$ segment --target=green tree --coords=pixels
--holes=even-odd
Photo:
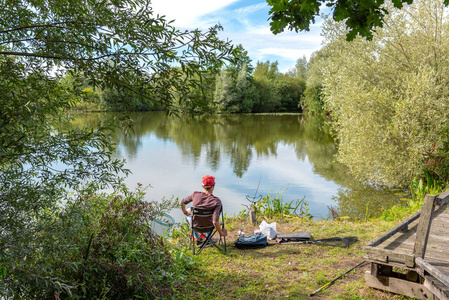
[[[259,95],[254,84],[252,79],[250,76],[250,72],[248,66],[244,65],[238,75],[236,82],[236,93],[239,98],[238,102],[240,112],[247,113],[252,112],[254,103],[258,102]]]
[[[329,23],[324,29],[330,57],[324,69],[323,91],[325,102],[333,117],[333,126],[339,140],[339,160],[349,166],[351,170],[357,177],[372,182],[390,184],[407,184],[413,176],[419,177],[429,172],[441,180],[448,180],[449,130],[447,121],[449,117],[449,83],[446,75],[449,71],[448,54],[449,44],[444,35],[449,25],[449,20],[441,1],[416,1],[413,5],[405,7],[401,10],[388,8],[391,12],[385,19],[385,26],[374,35],[372,42],[357,38],[349,44],[345,39],[347,31],[342,24]]]
[[[275,84],[275,88],[276,94],[280,99],[280,104],[279,111],[296,111],[300,109],[300,101],[303,96],[306,85],[305,77],[290,76],[292,75],[288,74],[280,74],[277,79]]]
[[[289,70],[288,74],[292,76],[292,77],[306,79],[307,69],[308,64],[307,59],[304,55],[302,58],[297,59],[295,66],[291,69]]]
[[[313,53],[310,58],[307,69],[307,77],[306,86],[301,104],[312,114],[320,114],[324,113],[324,105],[322,93],[323,77],[323,71],[327,63],[328,56],[328,46],[324,46],[323,48]]]
[[[78,130],[69,129],[68,123],[72,115],[71,110],[78,96],[78,87],[70,87],[60,80],[66,73],[83,74],[91,87],[115,91],[121,100],[134,99],[153,102],[173,111],[187,105],[201,111],[210,106],[201,99],[188,97],[191,88],[203,89],[205,81],[213,80],[201,75],[218,71],[225,60],[233,59],[239,50],[216,37],[220,26],[214,26],[208,31],[178,31],[163,17],[154,14],[148,0],[86,1],[13,1],[1,1],[0,10],[0,118],[0,266],[1,273],[0,296],[11,298],[46,298],[54,292],[68,291],[78,282],[73,278],[61,278],[57,268],[73,269],[76,274],[79,260],[51,259],[64,257],[63,253],[73,246],[79,250],[88,248],[88,238],[75,246],[65,242],[63,237],[56,239],[51,238],[55,232],[69,234],[68,224],[60,221],[60,207],[76,199],[67,193],[77,191],[89,195],[100,189],[117,186],[120,181],[116,174],[126,174],[122,161],[111,159],[112,145],[110,140],[114,127],[121,124],[116,121],[100,124],[97,129],[82,128]]]
[[[324,6],[332,9],[334,21],[341,21],[345,20],[345,23],[350,30],[346,34],[348,40],[353,40],[358,34],[370,40],[373,36],[373,32],[377,31],[376,27],[382,27],[384,18],[390,10],[384,7],[385,0],[359,0],[355,1],[337,0],[338,1],[330,0],[267,0],[270,7],[271,31],[275,34],[282,33],[287,26],[289,30],[302,31],[310,31],[310,23],[315,23],[315,17],[320,15],[320,8]],[[391,0],[396,8],[402,8],[404,4],[411,4],[414,0]],[[449,0],[444,0],[445,5],[449,4]]]
[[[214,97],[214,101],[218,106],[221,111],[233,112],[238,111],[237,102],[237,95],[235,91],[235,84],[231,77],[231,73],[226,69],[222,69],[218,75],[216,76]]]
[[[226,68],[231,77],[235,81],[238,75],[242,70],[244,68],[246,68],[246,73],[251,75],[254,70],[254,69],[251,63],[252,62],[246,50],[243,50],[243,46],[241,44],[237,46],[242,50],[239,53],[238,59],[231,61],[227,68]]]
[[[278,67],[278,62],[273,62],[267,61],[265,62],[257,62],[253,77],[254,82],[259,92],[258,102],[254,103],[254,107],[253,108],[254,112],[271,112],[275,111],[280,105],[280,97],[276,93],[275,86],[275,82],[279,74]]]

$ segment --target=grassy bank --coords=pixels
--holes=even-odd
[[[292,244],[288,245],[276,244],[270,240],[270,246],[262,249],[254,250],[240,250],[232,246],[242,225],[242,220],[238,218],[228,220],[229,235],[227,241],[229,247],[226,255],[219,253],[217,249],[211,247],[204,250],[200,255],[193,258],[194,263],[189,267],[189,275],[186,279],[186,285],[179,290],[179,295],[184,295],[188,298],[205,299],[309,299],[311,293],[358,264],[363,261],[364,252],[361,247],[396,224],[381,220],[363,222],[331,221],[325,220],[321,221],[307,220],[302,217],[290,217],[265,219],[269,223],[276,222],[278,234],[308,231],[314,240],[325,238],[355,236],[360,240],[348,248],[333,247],[310,244]],[[318,299],[401,299],[406,298],[367,288],[364,280],[364,274],[370,267],[366,264],[354,270],[323,291],[312,297]],[[250,236],[258,226],[247,225],[244,231]],[[263,220],[259,218],[258,224]]]
[[[404,195],[405,205],[397,205],[383,212],[379,218],[352,221],[343,219],[337,221],[327,220],[313,220],[308,211],[308,204],[302,200],[298,202],[285,203],[282,199],[282,195],[268,196],[254,206],[258,216],[256,224],[250,224],[244,213],[226,219],[228,253],[224,255],[214,248],[207,248],[198,256],[192,257],[189,249],[185,247],[184,253],[191,256],[188,267],[184,285],[177,290],[177,297],[185,299],[306,299],[408,299],[410,298],[366,287],[364,276],[371,266],[367,263],[353,270],[312,297],[309,295],[365,260],[363,246],[391,228],[408,216],[421,209],[424,194],[438,194],[447,188],[447,184],[438,184],[428,180],[426,185],[421,181],[412,181],[412,195]],[[253,234],[263,220],[269,223],[276,222],[278,234],[308,232],[314,240],[336,237],[345,237],[354,236],[358,238],[357,242],[348,248],[344,248],[309,244],[278,244],[269,240],[270,246],[256,250],[240,250],[233,246],[243,225],[246,236]]]

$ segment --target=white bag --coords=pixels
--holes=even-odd
[[[276,223],[271,223],[269,224],[264,221],[262,221],[262,222],[259,226],[260,230],[263,235],[267,236],[269,240],[275,239],[277,235],[276,227]]]

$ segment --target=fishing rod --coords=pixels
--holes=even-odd
[[[262,196],[260,195],[258,196],[259,200],[255,201],[258,190],[260,186],[261,178],[261,173],[260,175],[258,185],[255,193],[253,197],[250,197],[248,194],[246,197],[247,200],[253,204],[253,205],[261,200]]]
[[[281,241],[273,245],[279,245],[300,244],[313,244],[325,246],[331,246],[336,247],[347,248],[353,244],[358,241],[358,238],[354,236],[350,236],[348,237],[341,238],[339,237],[326,238],[317,240],[311,240],[307,239],[295,241]]]
[[[344,273],[323,286],[312,293],[308,295],[311,297],[312,297],[324,289],[331,285],[339,279],[343,277],[343,276],[347,274],[358,267],[368,262],[364,261],[363,261]]]
[[[255,201],[258,190],[260,186],[261,179],[261,175],[260,173],[258,185],[254,195],[251,201],[251,198],[248,194],[246,197],[247,200],[252,203],[248,206],[243,204],[241,204],[247,208],[247,213],[243,221],[242,227],[238,234],[241,235],[243,235],[243,230],[245,225],[245,221],[248,217],[251,209],[251,206],[258,202],[262,199],[262,198],[261,194],[258,198],[260,198],[256,201]]]

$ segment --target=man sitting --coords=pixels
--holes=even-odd
[[[220,213],[222,208],[222,204],[221,200],[217,197],[213,195],[215,184],[215,177],[213,176],[207,175],[202,178],[202,186],[204,190],[203,192],[195,191],[189,196],[185,198],[180,201],[180,205],[183,212],[188,217],[191,213],[191,209],[186,209],[185,205],[192,202],[192,206],[202,209],[209,210],[213,210],[213,215],[209,218],[196,218],[193,222],[193,226],[204,227],[209,226],[213,224],[218,233],[222,236],[227,236],[227,230],[221,228],[219,220]],[[199,234],[195,232],[195,237],[198,238]]]

